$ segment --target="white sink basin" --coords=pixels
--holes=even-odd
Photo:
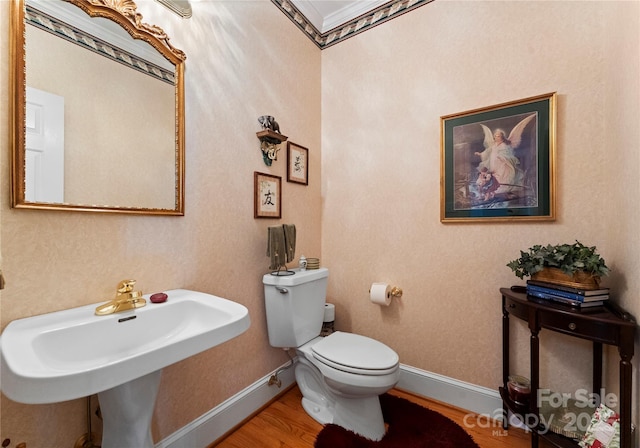
[[[94,316],[97,304],[16,320],[6,327],[0,338],[1,364],[1,390],[9,398],[20,403],[37,404],[59,402],[92,395],[118,386],[153,372],[234,338],[249,329],[250,321],[247,308],[239,304],[213,295],[185,290],[167,291],[168,297],[165,303],[153,304],[148,299],[145,307],[106,316]]]

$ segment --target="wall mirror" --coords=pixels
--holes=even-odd
[[[184,53],[173,47],[162,29],[145,23],[132,0],[12,0],[10,37],[11,67],[10,71],[12,178],[12,204],[13,208],[48,209],[167,215],[184,215]]]

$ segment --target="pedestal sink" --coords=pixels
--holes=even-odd
[[[247,307],[213,295],[187,290],[178,289],[165,292],[168,296],[166,303],[149,303],[145,307],[106,316],[94,316],[97,304],[16,320],[8,325],[0,337],[0,388],[7,397],[20,403],[39,404],[67,401],[98,393],[103,416],[104,432],[102,448],[152,447],[150,424],[162,368],[232,339],[248,329],[250,322]]]

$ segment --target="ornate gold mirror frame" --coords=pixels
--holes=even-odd
[[[10,127],[12,207],[16,208],[108,212],[155,215],[184,215],[184,156],[185,134],[184,109],[184,68],[185,54],[171,45],[165,32],[157,26],[143,23],[141,14],[137,12],[135,3],[131,0],[63,0],[80,8],[92,18],[101,17],[117,23],[134,39],[138,39],[149,44],[175,67],[174,77],[175,93],[175,207],[136,206],[124,206],[116,204],[103,205],[99,202],[86,203],[48,202],[26,201],[26,123],[27,115],[26,92],[26,32],[25,19],[26,7],[25,0],[11,0],[10,37],[10,59],[12,63],[9,75],[10,79]],[[103,86],[95,85],[96,93]],[[145,167],[133,167],[139,170]],[[112,173],[116,178],[119,173]]]

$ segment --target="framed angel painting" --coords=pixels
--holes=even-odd
[[[546,221],[555,220],[555,141],[556,119],[556,93],[552,93],[441,117],[441,222],[516,221]]]

